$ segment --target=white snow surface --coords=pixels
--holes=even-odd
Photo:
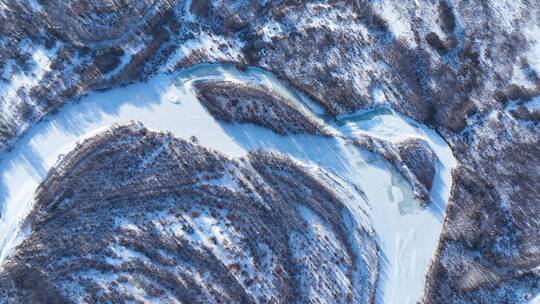
[[[57,48],[55,48],[48,50],[42,47],[37,47],[23,42],[21,45],[21,50],[23,50],[30,54],[32,59],[32,63],[31,70],[27,71],[20,71],[12,75],[11,74],[12,62],[8,61],[8,65],[7,69],[3,71],[3,77],[11,80],[8,82],[0,81],[0,100],[4,101],[0,110],[4,112],[13,112],[16,107],[24,100],[19,97],[20,92],[23,91],[27,92],[34,87],[37,86],[42,79],[50,70],[51,60],[56,55]]]
[[[57,160],[83,140],[115,124],[138,120],[151,130],[168,131],[180,138],[187,139],[195,135],[201,145],[233,157],[245,156],[248,151],[261,148],[281,152],[306,165],[320,168],[346,182],[349,189],[362,189],[368,202],[360,194],[349,197],[347,204],[354,209],[360,208],[368,215],[378,240],[381,252],[381,271],[378,278],[377,301],[383,303],[415,303],[422,295],[424,279],[437,244],[451,187],[451,168],[456,165],[450,149],[441,137],[431,130],[393,112],[374,116],[368,119],[349,122],[343,126],[335,122],[325,122],[336,134],[347,136],[363,133],[393,141],[416,137],[426,140],[440,160],[431,196],[433,203],[427,209],[419,208],[412,195],[412,188],[397,171],[379,157],[349,144],[342,137],[328,138],[311,135],[280,136],[268,130],[249,124],[224,124],[215,120],[198,101],[191,84],[195,79],[216,79],[259,83],[281,95],[304,112],[322,121],[303,103],[303,99],[268,72],[253,67],[243,73],[230,65],[204,64],[171,74],[161,74],[144,83],[135,84],[105,92],[92,93],[78,101],[66,105],[55,114],[34,125],[16,144],[13,150],[5,154],[0,162],[0,199],[2,210],[0,221],[0,264],[6,259],[28,232],[21,224],[33,205],[35,190]],[[411,206],[406,213],[400,212],[401,205]],[[358,222],[366,221],[359,217]]]
[[[525,32],[526,37],[531,43],[530,48],[528,53],[529,63],[536,71],[540,71],[540,25],[533,25],[535,26],[528,27]]]
[[[413,25],[409,20],[408,11],[400,7],[404,4],[403,3],[391,1],[377,1],[373,3],[379,10],[384,18],[386,20],[390,30],[396,37],[402,39],[411,45],[414,43],[414,33],[411,27]]]

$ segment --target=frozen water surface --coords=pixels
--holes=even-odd
[[[139,121],[151,130],[172,132],[177,137],[186,139],[196,135],[200,144],[233,157],[244,156],[248,151],[259,148],[279,151],[307,165],[317,168],[337,177],[349,194],[345,200],[354,215],[367,213],[381,250],[381,271],[378,278],[377,301],[383,303],[414,303],[420,298],[424,285],[424,278],[436,247],[451,186],[451,168],[456,164],[448,145],[432,130],[400,115],[387,108],[340,117],[336,121],[312,112],[313,107],[303,98],[279,81],[269,72],[254,67],[240,71],[231,65],[203,64],[169,75],[159,75],[146,82],[104,92],[91,93],[77,102],[72,102],[31,128],[0,161],[0,199],[2,210],[0,221],[0,264],[25,237],[25,230],[21,223],[32,207],[36,188],[60,157],[75,147],[78,142],[117,123]],[[249,124],[224,124],[215,120],[198,101],[192,85],[193,80],[215,79],[258,83],[281,95],[304,113],[319,120],[340,137],[326,138],[310,135],[280,136],[268,130]],[[437,174],[431,195],[433,203],[427,208],[420,208],[413,196],[411,187],[397,171],[379,157],[351,145],[344,139],[362,133],[394,142],[413,137],[425,139],[438,157]]]

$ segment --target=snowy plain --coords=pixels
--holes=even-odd
[[[349,191],[348,206],[359,218],[367,212],[381,251],[381,270],[378,278],[377,301],[383,303],[415,303],[422,295],[424,279],[437,244],[451,187],[451,170],[455,163],[450,148],[436,132],[396,113],[389,109],[363,119],[354,119],[365,113],[361,112],[330,120],[319,114],[312,104],[275,78],[271,73],[253,67],[241,72],[232,65],[203,64],[172,74],[156,76],[148,81],[109,91],[92,93],[61,108],[56,114],[49,116],[31,128],[0,161],[0,204],[2,213],[0,220],[0,264],[26,236],[25,228],[20,225],[33,206],[35,190],[54,164],[81,141],[116,124],[137,121],[152,130],[170,132],[180,138],[187,139],[194,135],[201,145],[220,152],[230,157],[239,157],[254,149],[274,150],[287,155],[304,164],[325,171],[337,177]],[[296,135],[282,136],[251,124],[224,124],[215,120],[198,101],[191,82],[201,79],[215,79],[258,83],[284,97],[303,112],[322,122],[339,137],[329,138],[310,135]],[[396,169],[376,155],[349,144],[345,139],[360,133],[396,142],[410,138],[421,138],[426,140],[439,159],[436,176],[431,194],[432,202],[427,208],[422,208],[415,200],[411,187]],[[400,211],[403,204],[410,206],[407,212]]]

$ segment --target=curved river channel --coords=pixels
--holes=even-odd
[[[381,251],[381,270],[378,277],[377,300],[383,303],[414,303],[421,297],[426,273],[437,244],[451,187],[451,168],[456,165],[450,149],[443,139],[432,130],[398,114],[389,108],[384,108],[340,117],[336,120],[325,117],[318,107],[286,86],[269,72],[251,67],[241,71],[232,65],[220,64],[201,64],[170,75],[159,75],[146,82],[104,92],[96,92],[68,104],[29,129],[4,156],[0,162],[0,204],[2,212],[0,220],[0,264],[4,261],[28,233],[21,223],[33,206],[35,190],[57,160],[83,140],[115,124],[138,121],[151,130],[168,131],[180,138],[197,137],[200,145],[213,149],[231,157],[239,157],[254,149],[274,150],[290,156],[308,166],[337,178],[350,193],[347,205],[359,216],[367,213]],[[225,124],[215,120],[198,101],[191,82],[202,79],[212,79],[259,83],[280,95],[307,115],[318,120],[339,137],[329,138],[312,135],[278,135],[266,129],[249,124]],[[344,138],[353,137],[358,134],[366,134],[394,142],[410,138],[420,138],[426,141],[438,157],[437,172],[431,195],[432,204],[422,209],[413,196],[412,188],[396,170],[379,156],[348,144]],[[353,189],[362,189],[364,197]],[[405,204],[407,212],[399,212]]]

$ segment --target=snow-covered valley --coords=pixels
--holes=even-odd
[[[4,156],[0,163],[0,197],[2,204],[0,223],[0,262],[4,262],[27,235],[24,218],[32,209],[36,190],[49,171],[63,155],[74,149],[81,141],[114,125],[133,121],[140,122],[150,130],[171,132],[174,136],[185,139],[195,137],[201,146],[220,152],[230,157],[241,157],[256,149],[278,151],[317,171],[323,172],[343,186],[345,199],[359,222],[365,222],[373,228],[380,250],[381,268],[378,275],[377,299],[382,303],[414,303],[423,295],[424,279],[436,248],[452,183],[451,171],[456,163],[448,146],[436,132],[396,113],[387,107],[385,111],[372,110],[374,114],[367,116],[365,111],[331,120],[321,115],[307,99],[291,90],[270,73],[253,67],[242,71],[231,65],[215,65],[203,64],[168,75],[160,74],[145,82],[103,92],[95,92],[64,106],[29,129]],[[281,96],[297,109],[325,126],[335,136],[327,137],[304,134],[279,135],[267,129],[250,124],[228,124],[215,120],[201,104],[193,87],[193,81],[209,79],[258,84]],[[424,208],[416,199],[411,186],[398,170],[379,155],[350,144],[349,139],[364,135],[395,143],[414,138],[425,140],[438,158],[436,173],[430,195],[431,204]]]

